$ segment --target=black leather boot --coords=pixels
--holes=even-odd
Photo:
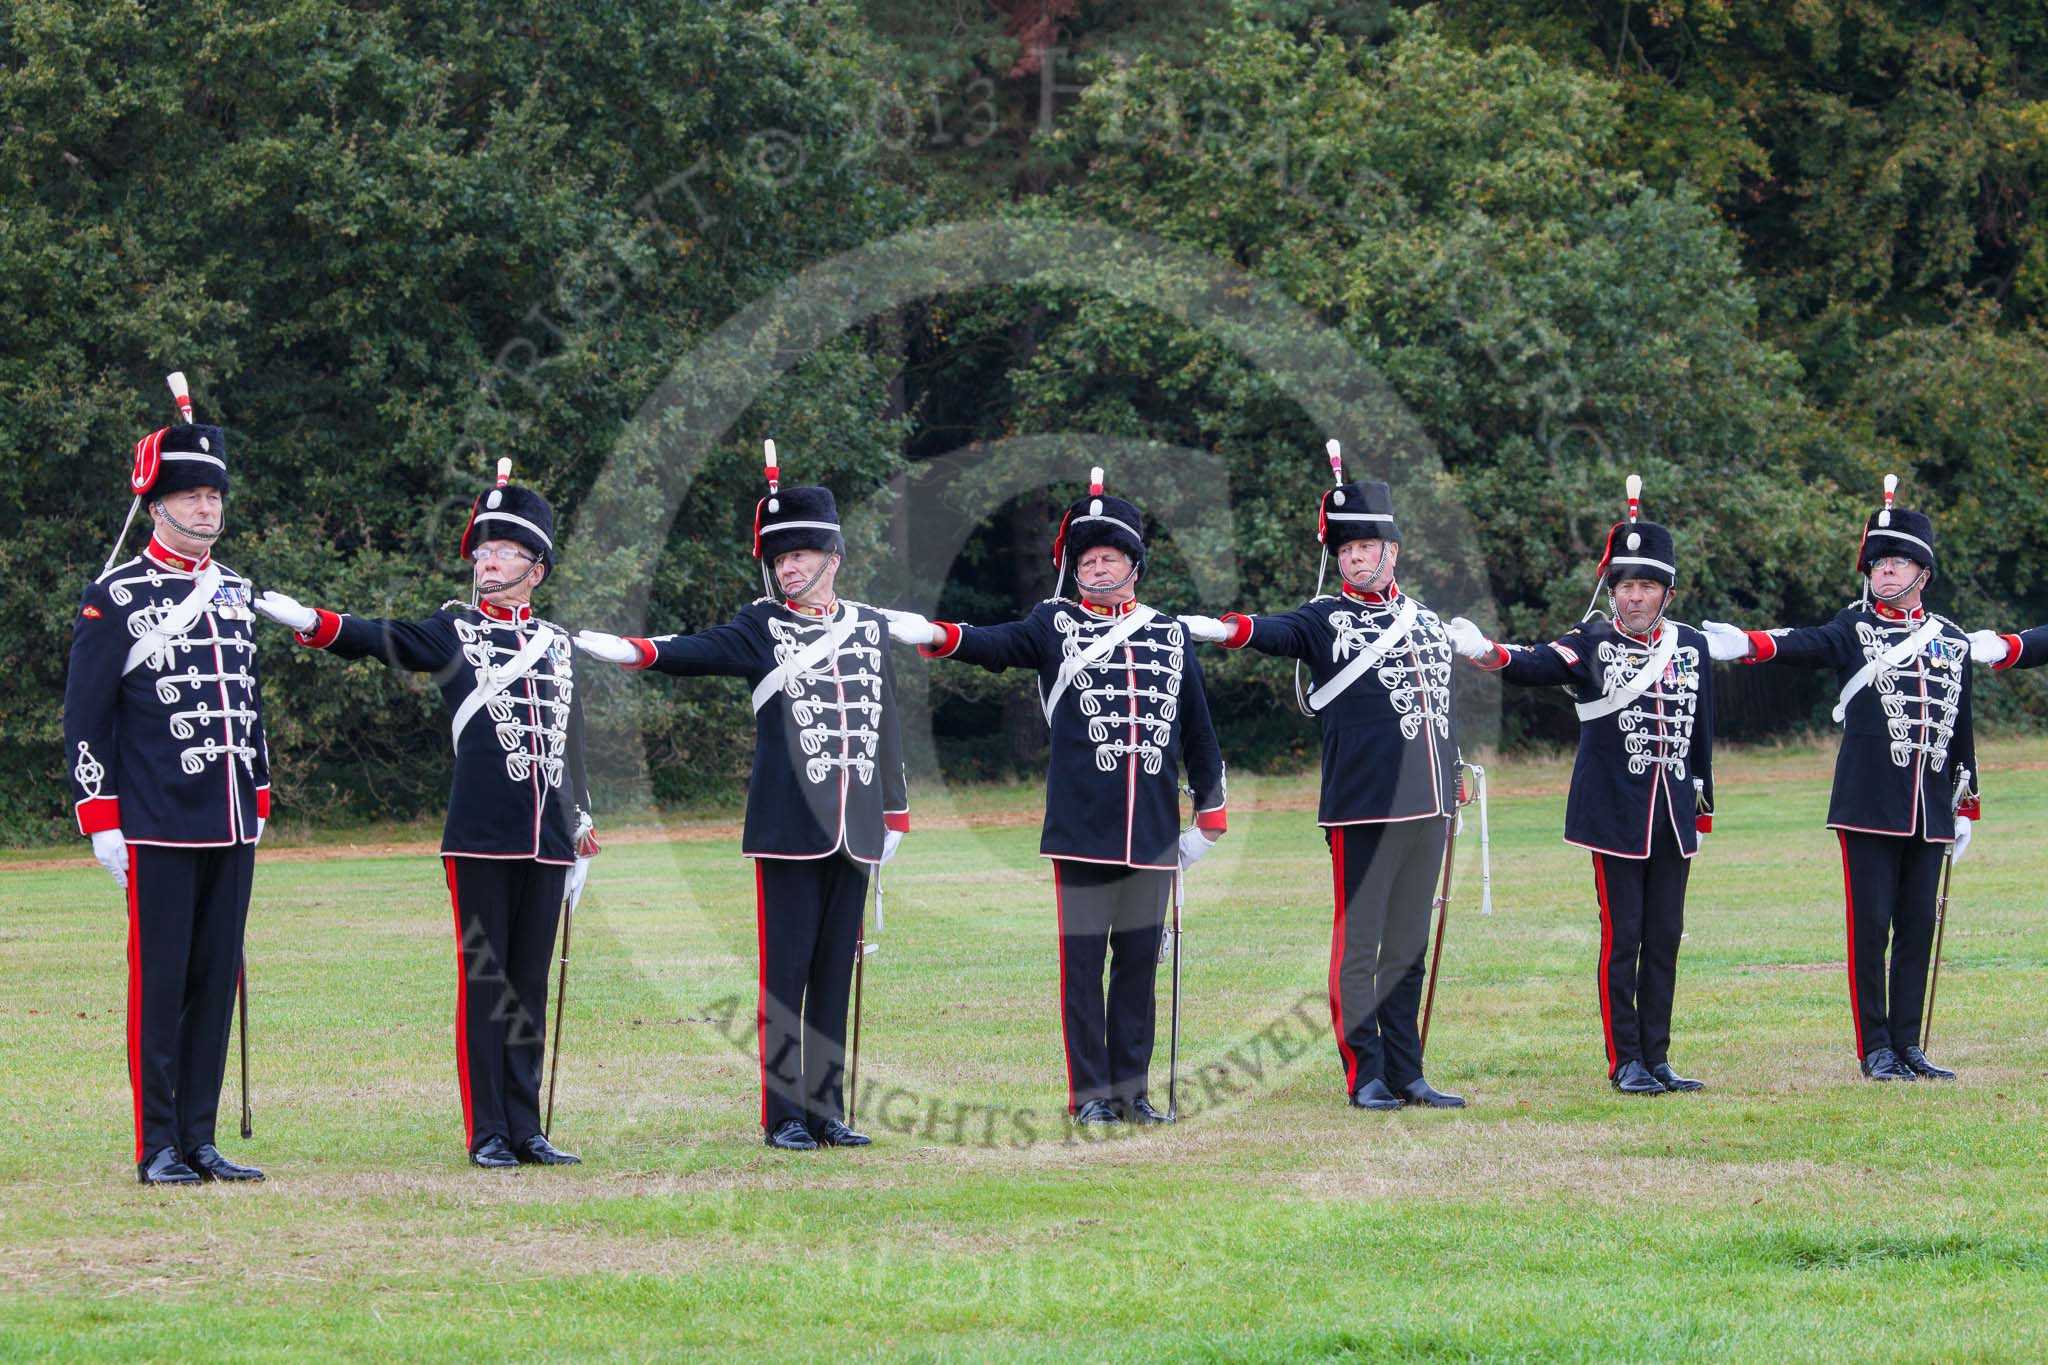
[[[1140,1125],[1154,1125],[1168,1123],[1174,1121],[1153,1107],[1146,1096],[1141,1094],[1130,1101],[1122,1108],[1127,1121]]]
[[[503,1138],[493,1135],[477,1146],[470,1154],[469,1159],[472,1164],[481,1168],[499,1170],[516,1168],[519,1163],[511,1148]]]
[[[1946,1081],[1955,1079],[1956,1073],[1952,1070],[1938,1066],[1929,1061],[1920,1047],[1909,1045],[1899,1051],[1900,1059],[1916,1076],[1924,1079]]]
[[[260,1169],[244,1166],[229,1161],[209,1142],[194,1148],[187,1158],[187,1164],[205,1181],[261,1181],[266,1178]]]
[[[580,1164],[580,1158],[554,1147],[545,1135],[535,1134],[518,1144],[514,1150],[515,1159],[524,1164],[563,1165]]]
[[[1392,1092],[1381,1077],[1373,1077],[1359,1086],[1350,1097],[1350,1104],[1354,1107],[1377,1111],[1396,1110],[1402,1107],[1402,1100]]]
[[[815,1150],[818,1144],[802,1120],[792,1118],[784,1121],[763,1138],[766,1145],[780,1150],[803,1151]]]
[[[1115,1125],[1123,1121],[1116,1109],[1108,1100],[1099,1098],[1086,1101],[1075,1111],[1072,1120],[1075,1125]]]
[[[1404,1088],[1404,1100],[1405,1104],[1436,1108],[1466,1108],[1466,1100],[1461,1096],[1437,1091],[1424,1078],[1417,1078]]]
[[[1706,1082],[1678,1075],[1666,1061],[1650,1069],[1651,1073],[1663,1086],[1669,1092],[1690,1092],[1703,1090]]]
[[[197,1185],[202,1178],[185,1163],[175,1148],[165,1146],[138,1165],[138,1181],[147,1185]]]
[[[871,1144],[872,1138],[852,1129],[840,1119],[827,1118],[811,1126],[810,1132],[820,1144],[830,1147],[863,1147]]]
[[[1629,1095],[1653,1095],[1665,1093],[1665,1086],[1638,1060],[1630,1060],[1622,1065],[1610,1081],[1617,1091]]]

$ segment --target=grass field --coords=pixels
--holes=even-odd
[[[1831,750],[1723,754],[1717,831],[1694,869],[1672,1061],[1711,1083],[1705,1094],[1624,1101],[1606,1085],[1594,991],[1597,922],[1586,855],[1561,845],[1563,765],[1505,763],[1493,770],[1493,915],[1478,915],[1477,821],[1468,821],[1428,1063],[1431,1079],[1472,1099],[1467,1112],[1370,1115],[1345,1108],[1322,995],[1329,936],[1328,865],[1304,782],[1233,778],[1232,834],[1189,879],[1182,1124],[1086,1142],[1064,1129],[1050,884],[1036,851],[1035,790],[917,794],[915,830],[888,874],[885,946],[867,970],[861,1118],[878,1142],[865,1152],[770,1153],[759,1143],[752,1036],[753,881],[731,838],[708,824],[610,845],[577,920],[556,1137],[587,1164],[501,1176],[465,1166],[452,1062],[455,953],[443,878],[432,858],[264,848],[249,936],[257,1137],[223,1147],[270,1170],[264,1186],[152,1192],[134,1183],[124,1071],[123,903],[83,850],[62,870],[24,861],[0,871],[1,1005],[0,1356],[202,1357],[340,1356],[1022,1358],[2010,1359],[2048,1357],[2048,1101],[2047,742],[1987,746],[1982,834],[1958,872],[1932,1054],[1963,1073],[1955,1086],[1877,1086],[1859,1081],[1849,1037],[1839,858],[1822,822]],[[1166,1088],[1163,1025],[1153,1091]]]

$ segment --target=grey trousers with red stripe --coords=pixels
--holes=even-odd
[[[1920,1044],[1926,980],[1931,958],[1941,866],[1950,845],[1918,837],[1838,831],[1844,869],[1850,996],[1859,1058],[1883,1047],[1900,1048]]]
[[[1332,852],[1335,907],[1329,973],[1329,999],[1348,1095],[1376,1077],[1396,1092],[1423,1076],[1418,1018],[1432,910],[1448,832],[1447,818],[1436,816],[1415,820],[1330,827],[1324,831]]]
[[[138,1164],[168,1146],[184,1154],[214,1141],[253,874],[254,844],[209,848],[174,848],[129,844],[128,1049]]]
[[[546,1033],[548,979],[568,868],[535,860],[444,856],[458,939],[457,1065],[467,1143],[472,1153],[493,1135],[515,1145],[541,1132],[539,1091]]]
[[[1654,806],[1649,857],[1627,858],[1596,852],[1592,855],[1602,934],[1597,980],[1609,1078],[1630,1060],[1653,1068],[1668,1061],[1677,959],[1683,932],[1684,903],[1691,865],[1679,846],[1667,805],[1660,801]]]
[[[813,1127],[827,1119],[843,1120],[847,1025],[855,951],[860,936],[870,868],[841,852],[819,859],[756,858],[760,990],[757,1009],[764,1131],[771,1132],[791,1118]]]

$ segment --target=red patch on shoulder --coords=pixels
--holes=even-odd
[[[88,605],[82,609],[82,616],[88,619],[99,619],[102,614],[96,606]]]

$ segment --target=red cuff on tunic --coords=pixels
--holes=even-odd
[[[910,827],[909,814],[907,810],[902,812],[885,812],[883,818],[886,829],[907,833]]]
[[[1972,798],[1959,806],[1956,813],[1973,821],[1981,820],[1981,799]]]
[[[271,795],[270,788],[266,786],[257,788],[256,795],[256,813],[259,819],[269,820],[271,813]]]
[[[936,621],[932,624],[938,627],[944,637],[942,643],[936,646],[928,645],[921,645],[917,648],[921,656],[929,658],[937,658],[948,657],[957,650],[962,638],[961,628],[952,622]]]
[[[295,632],[295,638],[300,644],[323,649],[331,645],[338,636],[341,618],[339,614],[321,609],[315,609],[316,622],[312,629],[305,632]]]
[[[626,642],[635,648],[639,656],[638,661],[626,663],[622,666],[633,669],[644,669],[651,666],[657,655],[656,648],[650,639],[638,637],[626,637]]]
[[[1746,631],[1745,634],[1751,643],[1752,651],[1742,662],[1755,664],[1769,661],[1774,658],[1777,651],[1777,645],[1774,637],[1763,631]]]
[[[1712,814],[1696,814],[1696,832],[1700,834],[1708,834],[1712,832]]]
[[[2023,643],[2017,634],[2003,634],[1999,637],[2006,643],[2008,653],[2003,660],[1990,666],[1995,670],[2002,670],[2010,667],[2018,661],[2024,648]]]
[[[1241,613],[1231,612],[1224,615],[1221,619],[1223,623],[1232,627],[1232,635],[1220,643],[1226,648],[1235,649],[1244,647],[1249,641],[1253,632],[1254,624],[1252,618]]]
[[[1227,832],[1227,808],[1219,807],[1214,810],[1197,812],[1195,823],[1196,828],[1206,831],[1221,833]]]
[[[120,825],[118,798],[110,797],[88,798],[76,805],[76,813],[81,833],[87,836],[101,832],[118,829]]]
[[[1495,653],[1491,660],[1468,660],[1475,666],[1486,671],[1497,671],[1506,667],[1509,661],[1510,656],[1506,647],[1497,643],[1492,642]]]

